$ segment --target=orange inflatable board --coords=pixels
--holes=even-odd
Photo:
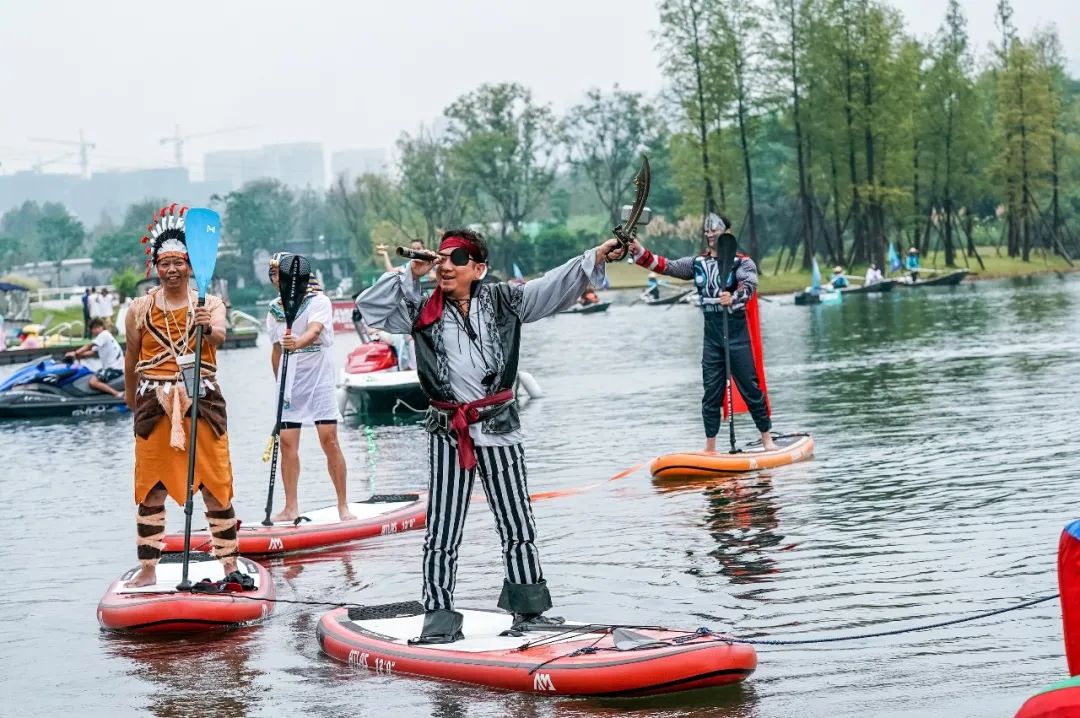
[[[674,479],[701,478],[728,473],[737,473],[777,467],[808,459],[813,455],[814,441],[809,434],[777,436],[774,440],[778,448],[767,452],[759,446],[736,453],[718,453],[694,452],[676,453],[659,456],[649,465],[653,477]]]
[[[176,586],[182,578],[182,566],[176,554],[165,554],[157,567],[157,582],[149,587],[128,588],[123,585],[136,574],[137,568],[130,569],[110,585],[98,606],[97,615],[100,625],[106,630],[141,633],[186,633],[237,628],[268,617],[273,612],[275,591],[272,578],[263,566],[243,557],[238,560],[238,570],[253,577],[256,589],[239,593],[226,592],[215,594],[176,591]],[[206,554],[194,554],[189,567],[189,580],[195,584],[206,578],[213,582],[224,578],[224,571],[220,562]]]
[[[501,611],[457,609],[463,616],[463,639],[448,644],[410,645],[409,640],[420,634],[424,618],[422,606],[417,603],[366,607],[362,609],[335,609],[323,615],[316,630],[321,650],[334,659],[378,673],[411,675],[542,695],[624,697],[655,695],[737,683],[749,676],[756,667],[756,653],[751,645],[726,643],[720,636],[668,629],[575,623],[511,633],[512,615]]]

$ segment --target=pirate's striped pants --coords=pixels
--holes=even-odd
[[[423,597],[426,610],[452,609],[459,549],[474,481],[478,471],[488,504],[494,514],[496,526],[500,537],[507,581],[517,584],[536,584],[544,580],[536,544],[536,529],[527,488],[527,476],[523,446],[519,444],[508,446],[475,446],[478,467],[468,470],[459,467],[456,443],[444,435],[429,434],[429,499],[423,563]]]

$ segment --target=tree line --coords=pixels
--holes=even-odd
[[[882,0],[660,0],[657,45],[668,86],[658,99],[620,89],[594,90],[561,117],[519,83],[484,84],[447,105],[438,127],[403,133],[397,144],[398,163],[392,174],[337,178],[328,190],[290,188],[274,180],[257,180],[212,201],[222,213],[228,242],[235,250],[218,265],[225,276],[252,280],[254,255],[301,241],[315,256],[345,262],[354,273],[379,266],[374,248],[419,239],[431,245],[443,228],[479,223],[491,240],[492,263],[498,272],[538,272],[590,245],[619,221],[620,206],[630,201],[640,153],[648,153],[653,169],[649,241],[665,252],[688,253],[698,248],[702,215],[712,205],[734,220],[742,246],[754,257],[775,259],[776,268],[808,267],[814,255],[839,266],[884,261],[890,244],[942,253],[945,265],[980,260],[980,246],[1026,260],[1037,250],[1068,256],[1080,250],[1074,224],[1080,211],[1080,81],[1069,77],[1055,29],[1046,27],[1022,38],[1013,24],[1010,0],[997,0],[994,13],[1000,36],[985,53],[972,46],[958,0],[948,0],[939,30],[925,42],[905,33],[901,13]],[[0,217],[0,267],[41,259],[55,261],[89,251],[97,264],[117,272],[139,270],[143,259],[137,240],[159,199],[133,205],[119,224],[104,221],[89,232],[60,205],[27,203]]]

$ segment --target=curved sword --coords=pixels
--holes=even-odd
[[[635,199],[630,212],[626,220],[612,230],[614,235],[624,247],[636,238],[636,228],[646,204],[649,194],[651,182],[651,170],[647,156],[643,154],[641,166],[633,181],[636,189]]]

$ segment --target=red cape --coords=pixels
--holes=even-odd
[[[757,293],[755,291],[745,308],[746,318],[750,339],[751,349],[754,359],[754,365],[759,385],[765,395],[767,411],[771,417],[771,405],[768,397],[761,336]],[[729,379],[731,387],[733,408],[735,413],[748,413],[749,410],[735,383]],[[723,414],[725,421],[727,418],[727,402],[723,402]]]

